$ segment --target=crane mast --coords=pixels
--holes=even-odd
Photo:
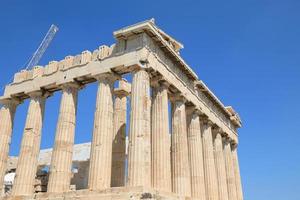
[[[28,63],[25,70],[30,69],[38,64],[43,55],[51,42],[53,39],[58,30],[59,30],[58,27],[53,24],[52,24],[46,35],[36,51],[35,52],[32,57]]]

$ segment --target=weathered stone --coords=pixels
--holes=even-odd
[[[243,200],[243,196],[242,185],[240,173],[238,157],[237,148],[236,144],[232,149],[232,154],[233,164],[234,168],[235,180],[237,191],[237,200]]]
[[[78,85],[71,83],[72,84],[62,85],[62,96],[59,115],[57,127],[56,132],[54,148],[51,160],[50,173],[48,185],[48,193],[56,193],[69,191],[71,175],[72,159],[74,139],[76,118],[77,106],[77,101]]]
[[[202,119],[202,133],[203,151],[204,165],[205,179],[205,183],[207,199],[212,200],[219,200],[218,188],[218,184],[216,171],[216,167],[214,157],[213,139],[212,132],[212,123],[206,119]]]
[[[171,144],[170,139],[169,122],[168,99],[168,90],[165,84],[156,83],[154,86],[152,94],[153,94],[152,101],[152,145],[151,143],[152,151],[152,186],[158,190],[170,192],[172,190],[171,175],[170,149]]]
[[[172,99],[172,130],[171,149],[172,171],[172,191],[182,196],[186,196],[190,197],[191,195],[190,167],[189,165],[188,150],[187,133],[186,116],[186,112],[185,99],[176,97]]]
[[[63,71],[67,70],[73,66],[73,64],[74,56],[66,56],[64,60],[61,61],[61,62],[60,70],[64,70]]]
[[[128,163],[128,186],[141,186],[150,187],[151,185],[151,134],[150,136],[151,128],[150,124],[151,118],[150,119],[151,113],[150,106],[151,108],[150,87],[150,78],[148,73],[143,69],[134,72],[133,77],[131,92],[131,106],[130,123]]]
[[[115,78],[110,75],[97,76],[98,82],[98,88],[96,104],[96,108],[94,120],[94,126],[92,142],[90,163],[89,178],[88,188],[91,190],[98,190],[110,188],[111,180],[112,149],[113,131],[113,86]]]
[[[206,199],[205,185],[204,174],[204,163],[203,159],[202,138],[199,114],[194,108],[191,108],[187,111],[189,111],[187,123],[188,129],[188,139],[189,157],[191,173],[191,195],[193,198],[200,199]]]
[[[0,109],[0,196],[4,193],[3,189],[4,183],[4,178],[7,167],[7,163],[8,159],[10,145],[11,141],[11,137],[13,126],[14,119],[16,108],[17,104],[18,106],[18,101],[16,101],[11,99],[7,99],[5,100],[1,100],[0,102],[2,105]]]
[[[35,179],[37,171],[39,150],[40,150],[41,136],[42,125],[43,121],[44,113],[45,102],[46,96],[39,92],[29,94],[31,98],[27,116],[26,123],[24,130],[22,142],[20,150],[20,153],[18,161],[16,173],[16,177],[14,183],[12,195],[16,196],[23,195],[30,195],[34,193],[34,187]]]
[[[126,87],[129,83],[122,79],[119,83],[119,87],[114,90],[115,97],[114,116],[114,134],[112,148],[112,160],[111,183],[111,187],[118,187],[125,186],[125,171],[126,165],[125,167],[126,161],[126,130],[127,108],[127,97],[130,93],[131,89]]]
[[[85,52],[84,50],[81,54],[81,63],[79,64],[86,64],[91,61],[92,57],[92,53],[90,51],[86,50]]]
[[[216,134],[214,142],[215,150],[214,148],[215,160],[216,168],[218,183],[219,195],[219,199],[222,200],[228,200],[228,193],[227,186],[226,173],[225,162],[224,157],[223,144],[222,136],[220,132],[221,131],[217,129],[216,131],[215,129]]]
[[[58,68],[58,62],[56,61],[51,61],[47,64],[49,65],[46,65],[44,69],[44,73],[43,75],[45,76],[50,75],[57,72]]]
[[[235,174],[233,164],[232,154],[231,149],[231,145],[229,140],[225,138],[224,143],[224,154],[226,170],[228,191],[228,195],[230,200],[237,200],[237,193],[235,179]]]
[[[98,58],[99,59],[101,60],[107,58],[110,54],[110,47],[106,46],[107,45],[103,45],[99,47],[99,51]]]
[[[19,72],[14,75],[14,83],[20,83],[26,80],[27,80],[27,78],[28,74],[27,76],[28,72],[29,71],[23,70]]]

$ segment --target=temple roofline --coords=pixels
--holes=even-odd
[[[197,75],[188,65],[178,53],[181,48],[183,48],[183,44],[180,43],[157,27],[153,18],[152,19],[140,22],[133,25],[122,28],[118,30],[113,32],[115,39],[124,38],[128,38],[129,36],[145,32],[153,38],[155,38],[154,40],[162,42],[163,47],[167,49],[172,56],[182,65],[184,70],[190,78],[196,82],[196,85],[206,91],[209,96],[215,102],[221,107],[224,113],[230,117],[233,122],[239,127],[241,127],[241,122],[239,118],[234,119],[232,114],[205,84],[202,80],[199,80]],[[178,47],[174,49],[174,45]]]
[[[161,30],[154,24],[154,20],[148,20],[132,25],[133,26],[128,26],[113,32],[114,36],[116,39],[121,38],[126,38],[132,35],[138,34],[144,32],[145,32],[156,41],[161,43],[162,47],[162,48],[166,48],[172,57],[181,64],[184,69],[191,79],[195,80],[199,79],[197,75],[180,56],[178,52],[178,49],[174,48],[174,46],[171,41],[175,42],[177,47],[183,47],[183,45],[172,38]],[[169,41],[165,40],[169,38]]]
[[[116,37],[123,32],[133,30],[131,29],[135,29],[139,27],[143,27],[144,25],[149,24],[153,26],[166,41],[170,42],[173,46],[176,52],[179,52],[179,50],[184,48],[184,45],[159,28],[158,27],[155,23],[155,19],[153,18],[149,19],[151,20],[147,20],[128,26],[127,26],[118,30],[114,32],[114,34]]]

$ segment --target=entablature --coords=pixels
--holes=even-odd
[[[5,87],[4,95],[1,97],[2,99],[9,98],[25,99],[30,97],[27,95],[31,92],[43,90],[50,92],[53,92],[61,89],[61,85],[71,82],[77,82],[82,85],[97,81],[96,80],[96,75],[115,72],[119,74],[127,73],[131,71],[135,68],[139,67],[140,63],[139,59],[141,51],[136,51],[120,55],[113,55],[113,46],[110,48],[101,46],[99,49],[95,50],[93,54],[87,53],[91,56],[85,57],[86,51],[81,54],[81,59],[77,56],[68,56],[64,59],[60,61],[52,61],[44,67],[40,66],[35,67],[31,70],[23,70],[15,75],[13,82]]]

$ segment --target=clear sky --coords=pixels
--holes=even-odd
[[[239,131],[240,142],[239,155],[245,200],[300,200],[300,194],[300,86],[300,0],[267,0],[189,1],[133,1],[129,0],[117,1],[60,1],[56,0],[46,1],[21,0],[0,1],[0,86],[6,84],[10,79],[27,61],[38,46],[51,24],[56,24],[60,29],[56,37],[42,59],[41,64],[45,64],[51,60],[59,60],[68,55],[75,55],[86,49],[94,51],[99,45],[115,43],[112,32],[124,26],[154,17],[159,27],[183,43],[185,47],[181,52],[182,56],[198,75],[221,100],[226,105],[231,105],[239,112],[244,125]],[[76,143],[86,142],[91,139],[96,92],[96,85],[92,84],[79,93],[77,126],[76,131]],[[59,106],[60,92],[47,100],[45,115],[45,124],[43,129],[42,148],[52,147]],[[11,150],[11,155],[18,155],[28,104],[28,100],[23,105],[19,106],[16,115]]]

